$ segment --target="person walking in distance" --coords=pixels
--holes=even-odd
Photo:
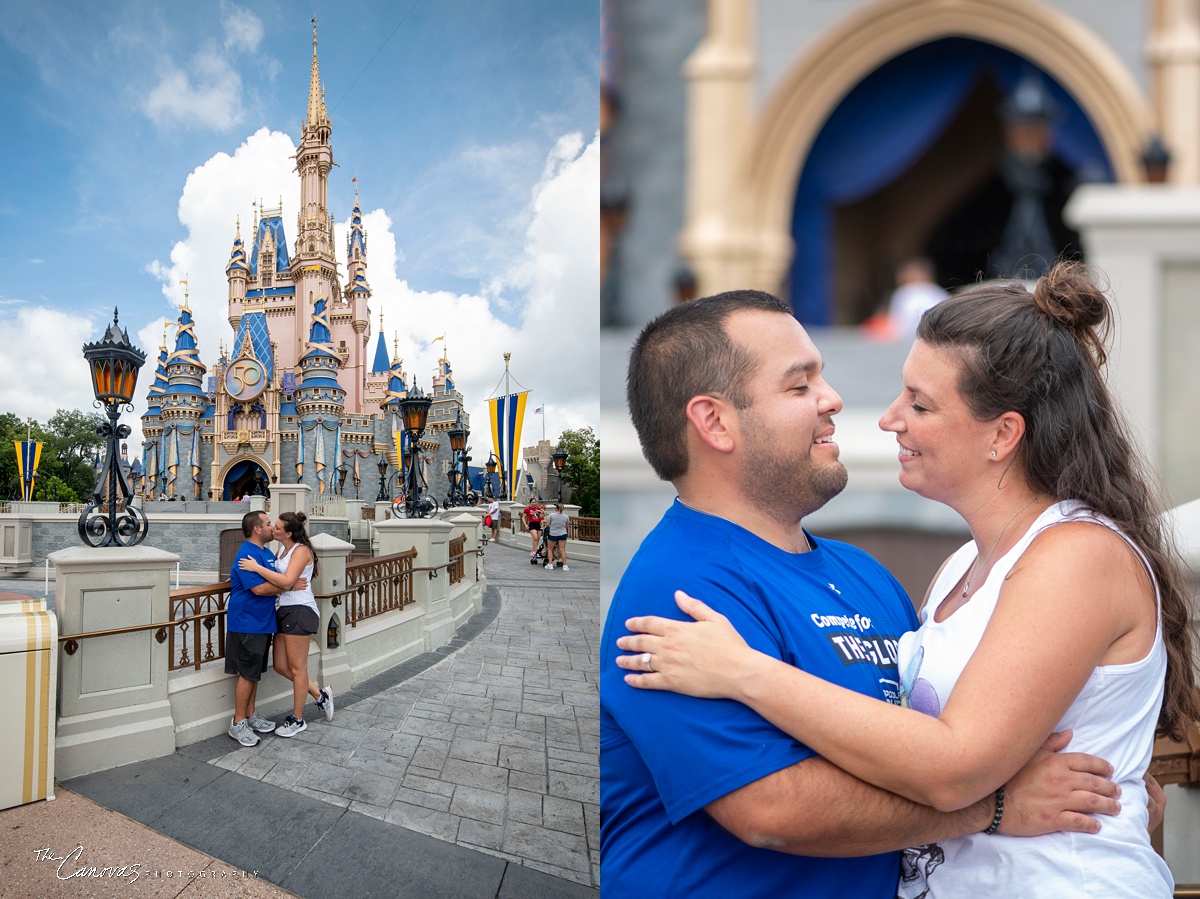
[[[545,525],[548,530],[547,536],[548,544],[547,561],[544,567],[548,569],[555,567],[555,559],[556,547],[560,567],[565,571],[569,570],[566,554],[566,546],[569,518],[565,513],[563,504],[559,503],[555,505],[555,511],[550,513],[547,517]]]
[[[544,508],[536,499],[531,499],[530,503],[521,511],[521,519],[531,535],[531,550],[530,555],[531,559],[536,557],[545,515]]]

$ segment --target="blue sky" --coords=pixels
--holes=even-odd
[[[478,429],[483,426],[482,403],[503,372],[502,352],[513,351],[513,373],[549,411],[548,431],[597,423],[598,3],[443,0],[291,4],[281,3],[4,3],[0,5],[0,102],[6,127],[4,164],[0,168],[0,317],[18,349],[0,361],[0,410],[46,418],[57,405],[87,406],[89,397],[79,344],[97,337],[113,306],[152,357],[188,278],[202,356],[209,364],[231,333],[224,319],[224,270],[238,215],[248,237],[255,199],[282,206],[291,241],[299,187],[289,163],[305,111],[311,58],[311,15],[318,17],[320,71],[333,124],[330,206],[340,226],[349,217],[355,175],[366,220],[375,325],[382,308],[390,346],[397,330],[406,366],[426,388],[441,346],[428,341],[446,331],[450,358]],[[541,422],[529,419],[525,443]]]

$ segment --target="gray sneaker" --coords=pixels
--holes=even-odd
[[[234,723],[232,721],[228,731],[229,736],[236,740],[244,747],[251,747],[256,745],[260,742],[260,738],[254,733],[249,723],[249,719],[244,719],[240,722]]]
[[[263,734],[275,732],[277,726],[275,723],[255,713],[247,717],[245,720],[248,724],[255,732]]]
[[[332,721],[334,716],[334,701],[332,689],[330,685],[326,685],[315,702],[324,714],[327,721]]]
[[[301,719],[297,719],[293,716],[289,715],[283,724],[279,725],[275,731],[276,736],[286,738],[292,737],[307,729],[306,722]]]

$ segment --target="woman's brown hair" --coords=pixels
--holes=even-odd
[[[1164,524],[1156,482],[1101,376],[1113,319],[1111,304],[1081,263],[1060,261],[1038,280],[1032,294],[1020,283],[970,287],[926,311],[917,329],[918,340],[956,352],[964,365],[958,388],[976,420],[988,421],[1007,411],[1019,411],[1027,424],[1020,455],[1030,486],[1061,500],[1077,500],[1114,522],[1145,556],[1160,591],[1162,629],[1168,657],[1165,692],[1157,733],[1179,740],[1190,722],[1200,719],[1193,660],[1192,601],[1180,557]]]
[[[317,577],[318,567],[317,555],[305,528],[306,514],[302,512],[285,512],[280,514],[280,520],[284,525],[285,530],[295,542],[308,548],[312,556],[313,564],[312,578],[309,579],[311,588],[311,579]]]

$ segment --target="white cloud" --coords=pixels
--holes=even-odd
[[[30,416],[44,424],[58,408],[93,410],[89,371],[80,349],[84,344],[99,339],[102,332],[101,323],[82,316],[40,306],[24,306],[9,314],[14,317],[13,340],[8,342],[4,353],[0,353],[0,410],[13,413],[23,418]]]
[[[44,264],[45,260],[41,258],[32,258],[28,260],[29,264],[35,265],[39,265]]]
[[[262,22],[253,12],[233,4],[221,4],[225,15],[223,25],[225,35],[224,46],[228,49],[236,49],[251,53],[257,50],[264,34]]]
[[[193,58],[190,73],[181,70],[168,60],[164,65],[164,70],[157,85],[149,92],[142,105],[144,113],[159,127],[210,128],[225,132],[238,124],[243,118],[242,79],[223,57],[210,50],[202,50]]]
[[[373,334],[367,356],[373,359],[379,310],[383,311],[389,356],[396,331],[405,368],[427,392],[444,344],[429,342],[443,332],[458,387],[467,398],[476,450],[490,442],[485,404],[504,374],[503,352],[512,352],[511,373],[532,392],[522,440],[527,446],[541,436],[542,417],[532,415],[533,407],[546,406],[547,437],[553,439],[564,427],[598,426],[598,225],[599,137],[586,146],[578,134],[563,136],[549,155],[542,176],[527,195],[526,208],[512,210],[510,218],[527,221],[523,249],[486,278],[491,287],[486,296],[437,290],[436,285],[413,285],[404,276],[391,218],[382,208],[365,213]],[[219,153],[189,175],[179,202],[179,217],[188,235],[172,248],[169,261],[153,260],[146,269],[163,283],[164,315],[173,319],[184,292],[178,281],[187,278],[201,357],[210,366],[217,356],[218,340],[230,345],[233,335],[227,321],[227,285],[224,270],[234,236],[234,217],[240,213],[247,254],[251,249],[251,201],[261,197],[269,208],[283,200],[285,227],[292,242],[298,193],[290,136],[264,128],[247,139],[232,156]],[[162,334],[161,320],[146,323],[138,332],[149,358],[138,391],[144,395]],[[344,278],[345,221],[335,225],[338,256]],[[502,308],[517,310],[515,316],[500,313]]]

